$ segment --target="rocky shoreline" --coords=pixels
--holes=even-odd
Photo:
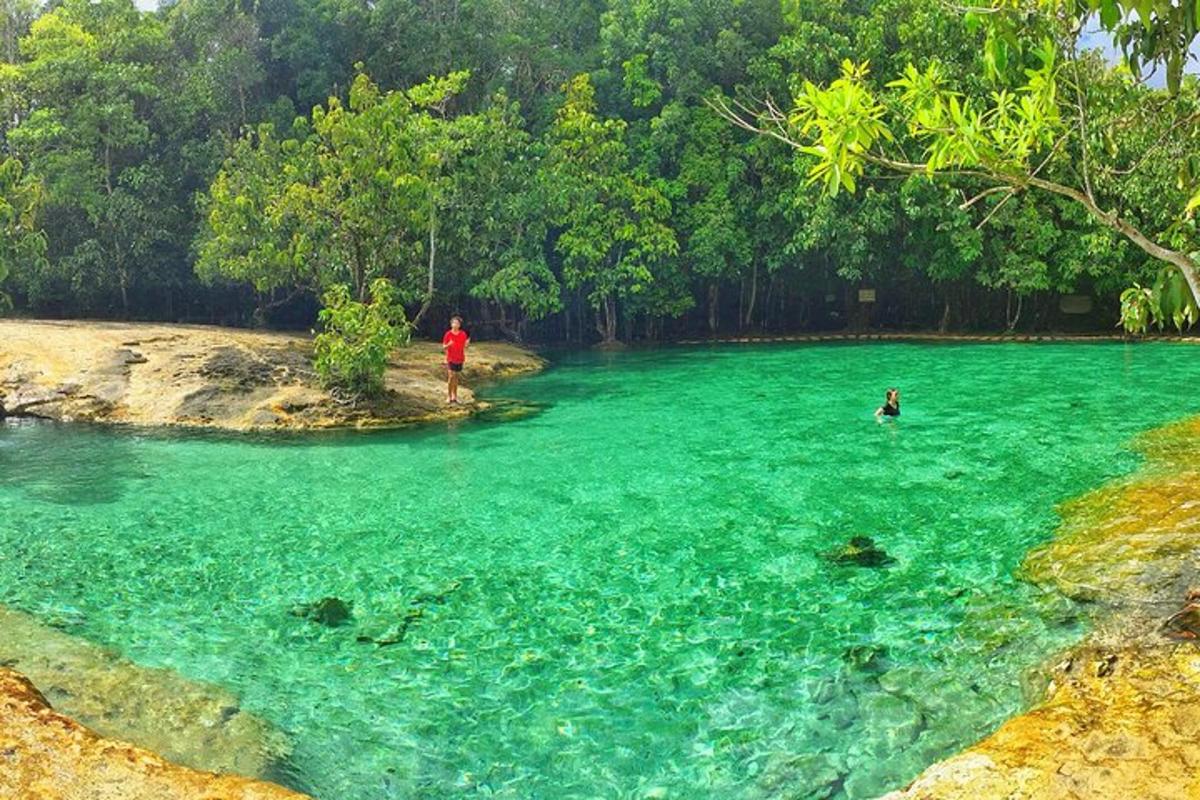
[[[1138,472],[1065,504],[1058,535],[1028,556],[1022,569],[1031,582],[1092,605],[1095,629],[1081,644],[1051,662],[1044,701],[961,753],[928,768],[905,789],[885,795],[884,800],[1172,800],[1200,797],[1200,610],[1187,598],[1200,583],[1200,417],[1147,433],[1138,444],[1148,459]]]
[[[0,797],[35,800],[303,800],[304,796],[267,782],[289,757],[287,739],[263,720],[240,708],[237,699],[219,687],[187,680],[173,671],[141,667],[106,649],[50,627],[21,612],[0,608]]]
[[[545,364],[541,358],[512,344],[487,342],[473,344],[463,377],[462,406],[447,406],[444,401],[444,373],[440,348],[432,342],[417,342],[394,353],[385,377],[385,396],[370,404],[346,404],[320,386],[311,365],[312,344],[310,336],[202,326],[68,321],[0,320],[0,416],[29,416],[55,420],[153,426],[175,426],[245,431],[388,427],[463,417],[490,408],[468,389],[483,382],[539,371]]]
[[[1147,460],[1137,472],[1063,505],[1061,527],[1049,542],[1029,554],[1022,568],[1028,581],[1087,604],[1094,623],[1090,635],[1044,668],[1042,701],[964,751],[928,768],[906,788],[886,795],[884,800],[1172,800],[1200,795],[1200,597],[1187,599],[1200,584],[1200,417],[1150,432],[1138,443]],[[258,780],[276,775],[288,756],[286,740],[219,688],[191,683],[169,671],[146,669],[12,610],[0,609],[0,795],[35,800],[189,798],[289,800],[303,796]],[[463,389],[464,408],[444,407],[437,346],[420,343],[397,354],[387,372],[388,401],[373,408],[345,407],[317,386],[309,364],[310,344],[304,336],[198,327],[76,322],[0,321],[0,415],[25,415],[67,421],[200,427],[243,431],[388,426],[465,416],[488,408]],[[467,383],[536,371],[542,360],[511,345],[473,346]]]
[[[56,421],[240,431],[287,431],[339,428],[393,427],[462,417],[496,410],[476,399],[469,386],[541,370],[545,361],[523,349],[503,343],[478,343],[471,349],[459,406],[445,405],[442,356],[438,345],[421,341],[396,352],[387,368],[385,397],[369,406],[343,403],[320,386],[311,366],[311,340],[308,336],[207,327],[104,322],[0,320],[0,417],[37,417]],[[40,622],[25,613],[0,607],[0,797],[28,800],[301,800],[304,796],[267,782],[287,770],[288,740],[266,722],[241,709],[236,698],[220,688],[190,681],[169,670],[143,668],[108,650]]]

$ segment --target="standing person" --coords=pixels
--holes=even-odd
[[[446,361],[448,376],[448,403],[458,404],[457,394],[459,375],[465,362],[466,350],[470,342],[469,334],[462,327],[462,317],[455,315],[450,318],[450,329],[443,335],[442,348],[446,355]]]
[[[885,394],[885,403],[875,411],[875,416],[878,421],[882,421],[882,417],[896,417],[900,416],[900,407],[899,390],[896,388],[888,388]]]

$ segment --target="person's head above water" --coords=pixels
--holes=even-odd
[[[450,326],[452,330],[456,330],[460,329],[462,324],[462,320],[461,316],[457,315],[452,315],[450,319]]]
[[[890,403],[899,403],[899,388],[887,388],[885,395],[885,402]]]

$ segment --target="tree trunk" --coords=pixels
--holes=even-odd
[[[130,315],[129,314],[128,281],[127,272],[124,267],[118,267],[119,286],[122,303],[123,313],[124,318],[128,320]]]
[[[718,299],[718,286],[715,281],[709,284],[708,293],[708,325],[710,334],[716,335],[718,325],[718,311],[717,307]]]
[[[764,305],[764,317],[762,323],[762,329],[765,331],[769,325],[771,320],[772,297],[774,292],[775,282],[775,275],[771,274],[768,284]]]
[[[1018,294],[1017,299],[1017,306],[1014,314],[1012,310],[1012,294],[1011,289],[1007,292],[1006,311],[1006,323],[1007,331],[1011,333],[1015,330],[1021,316],[1023,301],[1023,295]]]
[[[752,327],[757,293],[758,262],[756,258],[753,263],[749,298],[746,307],[743,323],[744,328]]]
[[[601,308],[596,311],[596,328],[602,339],[602,344],[611,344],[617,341],[617,321],[616,301],[612,295],[608,295],[602,300]]]
[[[429,250],[427,284],[426,291],[422,304],[412,322],[412,328],[417,328],[431,305],[434,294],[435,284],[436,231],[437,227],[436,208],[431,201],[430,212],[429,237]]]
[[[737,313],[737,324],[739,333],[744,329],[744,311],[746,288],[745,276],[741,276],[739,284],[739,295]]]
[[[949,291],[944,296],[944,307],[942,316],[939,323],[938,332],[944,335],[948,330],[952,312]]]

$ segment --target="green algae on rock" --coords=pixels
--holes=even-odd
[[[270,783],[229,775],[220,775],[179,766],[141,748],[119,741],[107,739],[54,709],[29,680],[13,670],[0,667],[0,797],[24,800],[304,800],[304,796]]]
[[[1139,472],[1063,505],[1060,534],[1028,556],[1022,569],[1027,578],[1062,593],[1097,604],[1097,630],[1083,643],[1055,661],[1044,703],[1002,725],[996,732],[960,754],[930,767],[906,789],[886,796],[888,800],[1078,800],[1171,800],[1200,797],[1200,651],[1194,642],[1176,643],[1176,631],[1163,624],[1181,617],[1168,611],[1196,595],[1185,588],[1196,578],[1200,564],[1200,417],[1147,433],[1138,442],[1148,461]]]
[[[878,547],[872,537],[862,536],[854,536],[843,547],[822,554],[822,557],[834,564],[867,567],[884,567],[892,564],[896,561],[882,549]]]
[[[27,614],[0,607],[0,662],[30,678],[54,707],[105,737],[123,740],[159,753],[172,762],[197,769],[259,778],[271,775],[290,753],[286,738],[266,722],[240,708],[236,697],[217,686],[190,681],[169,670],[146,668],[133,663],[104,648],[43,625]]]
[[[1023,567],[1024,574],[1035,583],[1052,586],[1068,596],[1094,601],[1124,603],[1142,600],[1180,597],[1200,566],[1196,541],[1200,530],[1200,417],[1171,425],[1144,435],[1137,443],[1147,460],[1143,468],[1127,479],[1109,484],[1066,504],[1062,509],[1063,523],[1056,537],[1030,554]]]

